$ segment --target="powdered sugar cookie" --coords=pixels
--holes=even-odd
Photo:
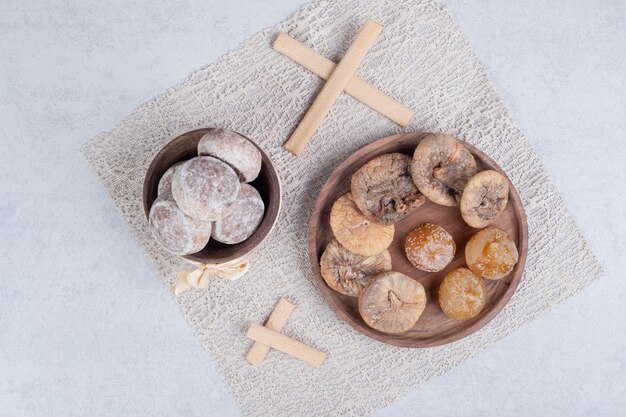
[[[246,138],[231,130],[218,128],[211,130],[202,137],[198,145],[198,154],[203,155],[212,156],[225,162],[231,166],[238,174],[242,182],[251,182],[257,177],[260,171],[262,161],[261,154],[257,147]]]
[[[234,244],[239,243],[247,239],[257,230],[263,218],[265,209],[263,201],[257,190],[253,187],[247,184],[242,184],[240,193],[235,202],[231,204],[231,211],[229,215],[213,223],[213,228],[211,236],[217,241],[228,244]]]
[[[185,161],[180,162],[175,164],[168,169],[163,175],[159,181],[157,191],[158,195],[164,194],[166,192],[171,191],[171,185],[173,176],[177,170]]]
[[[177,205],[170,191],[161,195],[156,199],[151,207],[149,215],[149,228],[153,236],[162,247],[168,251],[176,255],[185,255],[198,252],[205,247],[210,238],[212,226],[210,222],[206,222],[192,218],[183,213]]]
[[[234,170],[225,163],[215,158],[206,156],[199,156],[191,159],[179,167],[172,178],[172,193],[175,200],[182,211],[189,216],[204,221],[211,221],[219,219],[228,214],[228,206],[236,200],[241,187],[238,177]]]

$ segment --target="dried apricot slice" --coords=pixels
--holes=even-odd
[[[451,235],[444,229],[438,225],[430,223],[426,223],[421,225],[409,233],[405,239],[405,250],[408,260],[418,269],[429,272],[437,272],[442,270],[453,260],[456,250],[456,245]]]
[[[486,304],[487,296],[487,291],[484,281],[467,268],[457,268],[446,275],[439,288],[439,303],[444,313],[449,317],[456,320],[460,320],[470,318],[477,316]]]
[[[519,257],[517,247],[509,235],[503,230],[493,226],[490,226],[474,234],[468,242],[465,248],[465,256],[468,266],[474,273],[487,279],[499,279],[504,277],[509,274],[518,261]]]

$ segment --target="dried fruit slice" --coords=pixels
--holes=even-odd
[[[449,317],[456,320],[460,320],[474,317],[478,315],[486,303],[487,297],[487,291],[484,281],[467,268],[457,268],[446,275],[439,288],[439,303],[444,313]]]
[[[402,219],[412,210],[425,203],[425,198],[418,190],[412,180],[410,172],[411,160],[409,156],[399,153],[390,153],[372,159],[353,174],[351,180],[351,191],[357,206],[365,216],[371,220],[387,225],[392,224]]]
[[[405,239],[405,250],[407,257],[412,264],[418,269],[429,272],[437,272],[442,270],[453,260],[456,250],[456,245],[451,235],[444,229],[438,225],[430,223],[426,223],[421,225],[409,233]]]
[[[393,271],[388,271],[377,275],[363,291],[358,303],[360,313],[364,321],[371,327],[382,332],[394,334],[405,332],[415,325],[425,308],[426,304],[426,294],[423,286],[415,280],[401,273]]]
[[[356,206],[351,193],[348,193],[338,199],[333,205],[330,215],[330,225],[337,240],[340,244],[350,251],[360,255],[371,256],[381,253],[391,245],[394,234],[394,225],[386,226],[373,222],[365,217]]]
[[[473,235],[468,242],[465,248],[465,257],[469,268],[476,274],[485,278],[494,280],[502,278],[509,274],[518,261],[519,257],[518,251],[515,244],[509,235],[501,229],[492,226],[484,229]]]
[[[462,192],[469,178],[473,176],[477,170],[476,162],[471,152],[452,136],[436,133],[428,136],[419,142],[414,153],[411,168],[412,178],[419,191],[436,204],[447,206],[457,206]]]
[[[472,177],[468,182],[462,195],[460,207],[462,216],[466,223],[472,227],[479,228],[485,227],[491,224],[497,219],[507,206],[509,191],[509,183],[506,177],[496,171],[490,170],[480,172]]]
[[[356,254],[349,251],[339,244],[338,240],[333,240],[326,248],[320,259],[320,267],[322,276],[330,288],[340,293],[355,297],[359,297],[363,289],[373,277],[382,272],[391,270],[391,258],[389,252],[386,250],[377,255],[371,256],[365,256]]]

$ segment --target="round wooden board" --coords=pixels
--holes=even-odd
[[[320,274],[319,260],[326,246],[334,238],[329,223],[329,216],[333,203],[341,196],[350,191],[350,178],[355,171],[370,160],[382,154],[398,152],[412,156],[416,146],[428,133],[417,132],[387,137],[365,146],[341,163],[330,176],[320,192],[312,216],[309,233],[309,252],[314,278],[327,301],[336,313],[358,331],[381,342],[403,347],[421,348],[438,346],[456,341],[477,331],[495,317],[510,299],[521,279],[526,258],[528,234],[526,216],[518,194],[511,183],[509,201],[506,209],[494,225],[506,231],[511,236],[519,251],[519,261],[508,276],[497,281],[485,280],[488,292],[488,301],[481,313],[475,318],[459,321],[453,320],[444,315],[438,304],[437,293],[440,282],[449,271],[466,265],[464,253],[465,246],[471,235],[479,230],[468,226],[461,217],[459,208],[441,206],[428,201],[395,225],[395,234],[393,242],[389,248],[393,269],[414,278],[425,287],[428,299],[426,308],[415,326],[407,332],[396,335],[387,334],[371,328],[362,320],[358,310],[357,299],[339,293],[328,287]],[[456,257],[443,271],[436,273],[423,272],[413,267],[406,257],[404,250],[404,238],[411,230],[425,222],[439,224],[451,234],[457,245]],[[463,142],[475,157],[479,170],[492,169],[506,175],[493,160],[472,145]]]

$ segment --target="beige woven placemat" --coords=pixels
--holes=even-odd
[[[440,2],[432,0],[323,0],[309,4],[289,20],[255,35],[239,47],[157,98],[141,106],[114,129],[93,139],[82,149],[96,174],[100,177],[135,234],[157,266],[169,287],[176,273],[189,265],[162,251],[148,234],[141,205],[142,178],[153,156],[167,142],[185,131],[208,126],[224,126],[236,129],[255,139],[272,157],[282,178],[284,205],[275,231],[251,259],[251,272],[239,281],[213,280],[207,291],[193,290],[176,297],[183,313],[219,366],[244,415],[364,415],[391,402],[401,394],[450,369],[578,291],[601,275],[601,268],[593,256],[536,155],[514,122],[461,32]],[[331,59],[340,59],[366,18],[373,18],[386,27],[360,68],[358,75],[417,111],[407,131],[442,131],[473,143],[493,157],[508,174],[519,191],[527,211],[530,237],[527,266],[521,285],[505,309],[485,328],[462,341],[438,348],[419,350],[395,348],[364,337],[338,318],[328,306],[312,280],[306,247],[308,222],[318,192],[331,171],[352,152],[374,140],[403,130],[344,93],[300,158],[294,158],[281,147],[319,91],[321,80],[270,48],[278,31],[284,31]],[[244,334],[250,322],[263,323],[281,296],[286,296],[298,305],[285,328],[285,333],[329,353],[326,364],[318,370],[278,352],[271,352],[265,362],[255,368],[248,365],[244,357],[251,344]]]

